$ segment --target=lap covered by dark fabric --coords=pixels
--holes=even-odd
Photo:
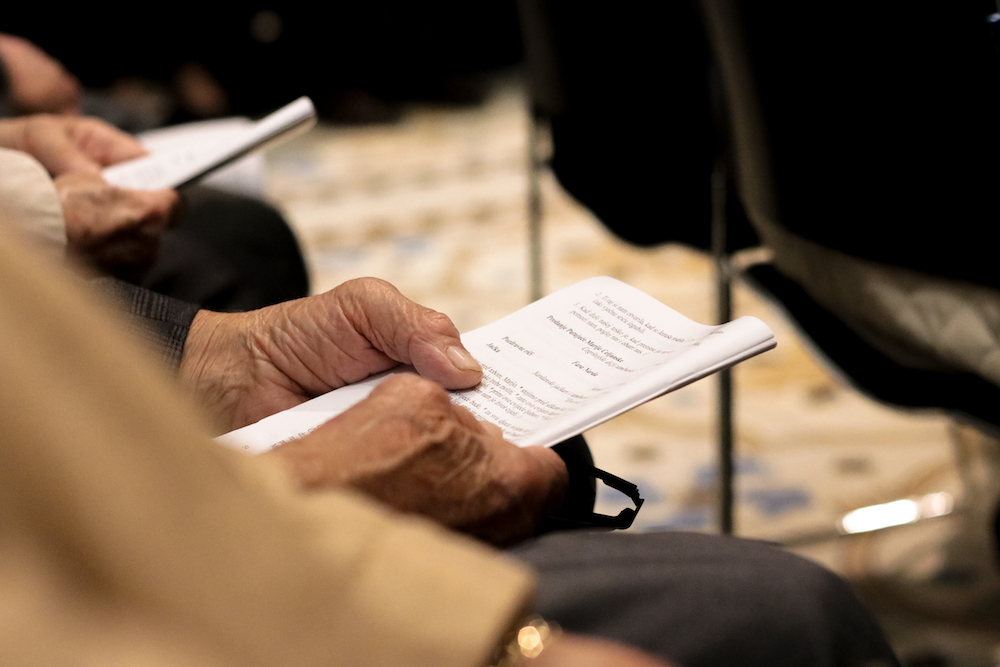
[[[814,563],[760,541],[685,532],[635,533],[571,531],[547,535],[511,549],[509,554],[534,566],[540,574],[536,610],[543,616],[560,624],[567,631],[591,634],[626,642],[686,667],[725,665],[798,666],[806,667],[899,665],[877,624],[843,579]]]

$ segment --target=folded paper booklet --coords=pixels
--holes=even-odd
[[[451,392],[452,401],[469,409],[478,418],[499,425],[510,442],[522,446],[551,446],[650,400],[776,346],[772,331],[756,317],[742,317],[718,326],[705,326],[690,320],[637,289],[609,277],[597,277],[569,286],[490,324],[462,335],[462,342],[483,367],[483,381],[474,388]],[[219,441],[250,453],[258,453],[305,434],[364,398],[377,384],[392,374],[414,370],[404,366],[334,391],[220,437]]]
[[[150,145],[148,155],[107,167],[101,174],[108,183],[126,188],[143,189],[178,188],[193,183],[255,150],[286,140],[311,128],[316,123],[316,111],[309,97],[302,97],[256,122],[234,123],[219,131],[193,131],[183,134],[183,128],[173,130],[175,141]]]

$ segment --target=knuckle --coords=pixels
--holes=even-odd
[[[435,383],[415,375],[407,373],[390,378],[379,387],[384,386],[387,397],[391,402],[426,425],[428,424],[454,421],[452,406],[447,392],[441,387]]]
[[[459,425],[451,409],[451,404],[447,394],[442,388],[432,382],[411,374],[403,374],[388,379],[378,386],[369,398],[376,401],[376,410],[411,435],[413,452],[427,452],[453,441]]]
[[[437,331],[458,333],[452,321],[446,314],[429,308],[423,308],[423,317],[429,327]]]
[[[422,405],[440,403],[442,399],[448,401],[447,393],[443,388],[431,381],[410,373],[405,373],[388,380],[394,383],[396,389],[409,397],[411,402]]]
[[[347,281],[341,285],[338,289],[342,289],[351,294],[363,294],[367,295],[376,294],[382,295],[396,291],[394,287],[386,281],[375,277],[362,277]]]

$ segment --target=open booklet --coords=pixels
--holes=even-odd
[[[287,139],[311,128],[316,123],[316,111],[309,97],[302,97],[257,121],[227,126],[224,131],[194,132],[170,142],[151,145],[148,155],[107,167],[101,173],[108,183],[126,188],[145,189],[177,188],[194,182],[218,169],[263,146]]]
[[[450,392],[452,401],[469,409],[478,418],[500,425],[508,441],[521,446],[551,446],[650,400],[776,346],[772,331],[756,317],[742,317],[717,327],[697,324],[637,289],[609,277],[597,277],[569,286],[490,324],[462,335],[462,342],[483,367],[483,381],[475,388]],[[307,433],[366,397],[378,383],[395,373],[413,370],[404,366],[339,389],[220,437],[221,442],[250,453],[259,453]]]

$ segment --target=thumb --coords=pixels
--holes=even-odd
[[[450,389],[468,388],[479,383],[482,377],[482,368],[462,344],[457,328],[446,315],[420,305],[408,299],[387,282],[372,278],[348,281],[336,289],[343,310],[356,329],[365,336],[374,347],[395,361],[412,365],[420,375]]]

